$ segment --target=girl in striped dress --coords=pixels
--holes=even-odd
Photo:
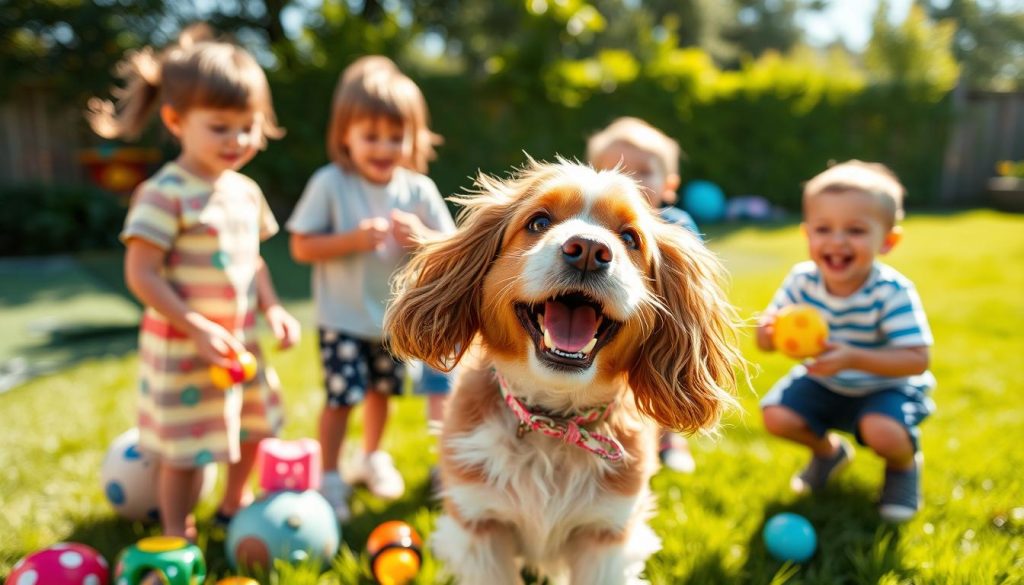
[[[262,365],[254,329],[257,310],[262,312],[283,348],[295,344],[299,334],[299,323],[279,304],[259,245],[279,228],[258,185],[238,172],[270,138],[281,137],[264,73],[248,52],[233,44],[210,40],[206,27],[186,29],[177,44],[158,54],[148,48],[128,55],[119,69],[125,81],[116,106],[109,101],[91,100],[89,115],[93,128],[104,137],[137,137],[153,110],[182,147],[179,156],[136,189],[121,237],[126,244],[125,275],[128,287],[146,307],[140,328],[138,406],[140,448],[159,457],[158,500],[164,534],[195,539],[193,511],[203,466],[216,462],[229,463],[225,493],[217,514],[228,517],[253,497],[246,485],[259,439],[275,435],[282,421],[275,373]],[[261,365],[254,380],[221,390],[212,383],[208,365],[227,367],[245,350],[253,353]]]

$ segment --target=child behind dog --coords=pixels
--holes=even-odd
[[[314,172],[287,225],[291,234],[291,249],[294,260],[313,264],[313,282],[327,401],[319,419],[324,471],[322,491],[341,522],[349,519],[350,486],[339,476],[338,463],[350,413],[355,405],[364,402],[363,456],[350,480],[363,482],[376,496],[391,500],[404,494],[404,482],[389,454],[379,448],[388,414],[388,396],[400,393],[406,367],[387,351],[382,329],[385,305],[390,296],[390,277],[422,239],[454,231],[454,223],[434,183],[424,175],[437,137],[428,129],[426,104],[419,88],[388,59],[377,55],[359,59],[344,71],[335,94],[327,143],[331,163]],[[432,405],[444,395],[434,394]]]
[[[823,354],[795,367],[771,389],[761,403],[767,432],[809,448],[812,456],[808,465],[792,479],[792,488],[797,492],[818,491],[850,462],[855,452],[849,442],[829,430],[847,431],[885,460],[884,481],[879,501],[879,513],[886,521],[899,522],[914,517],[921,505],[921,456],[918,426],[934,409],[929,393],[936,381],[928,371],[929,349],[933,342],[925,312],[912,282],[876,258],[889,252],[900,240],[905,190],[893,173],[883,165],[853,160],[831,167],[808,181],[803,193],[804,228],[810,259],[793,267],[766,310],[756,333],[760,349],[774,351],[772,336],[777,310],[795,303],[810,303],[824,315],[831,331]]]
[[[649,202],[667,222],[676,224],[689,230],[699,237],[698,227],[688,213],[672,205],[676,199],[676,190],[679,186],[678,161],[681,152],[678,143],[646,122],[635,117],[621,117],[612,122],[609,126],[591,136],[587,143],[587,161],[597,170],[608,170],[618,167],[638,181],[643,188]],[[695,470],[695,462],[686,439],[680,435],[667,430],[662,433],[659,452],[662,463],[675,471],[691,473]]]

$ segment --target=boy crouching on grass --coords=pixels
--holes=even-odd
[[[832,167],[809,180],[803,192],[804,231],[807,236],[810,260],[797,264],[783,282],[758,325],[757,341],[761,350],[774,351],[772,336],[776,311],[789,304],[806,303],[815,306],[827,320],[830,332],[824,353],[795,367],[771,389],[762,402],[765,427],[770,433],[808,447],[812,454],[810,462],[791,482],[797,492],[817,491],[850,462],[855,452],[849,442],[829,430],[847,430],[886,461],[885,475],[879,503],[879,515],[888,522],[903,522],[914,516],[921,506],[922,455],[920,451],[918,426],[935,408],[928,394],[936,383],[929,370],[929,347],[933,342],[927,319],[914,285],[907,278],[875,258],[890,251],[900,240],[905,188],[885,165],[852,160]]]

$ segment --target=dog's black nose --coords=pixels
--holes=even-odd
[[[563,259],[569,264],[581,272],[599,272],[607,269],[613,258],[612,252],[608,245],[600,241],[581,236],[572,236],[561,246]]]

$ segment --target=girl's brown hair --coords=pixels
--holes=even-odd
[[[232,43],[212,39],[212,31],[206,25],[198,24],[186,28],[181,34],[177,43],[159,52],[150,47],[128,53],[115,69],[115,74],[124,81],[124,86],[112,90],[116,103],[95,97],[89,101],[86,115],[94,131],[105,138],[137,138],[154,112],[166,104],[182,115],[195,106],[219,109],[253,110],[261,115],[263,145],[268,138],[280,138],[285,133],[277,122],[266,77],[261,67],[246,50]]]
[[[366,117],[374,118],[382,117],[401,125],[411,146],[408,158],[401,165],[424,174],[429,162],[436,157],[434,146],[441,142],[441,137],[429,130],[429,116],[424,96],[416,84],[399,70],[396,64],[385,56],[373,55],[360,58],[347,67],[341,76],[334,95],[330,122],[327,134],[327,150],[329,158],[343,168],[350,171],[354,169],[349,152],[344,143],[346,133],[353,122]]]

